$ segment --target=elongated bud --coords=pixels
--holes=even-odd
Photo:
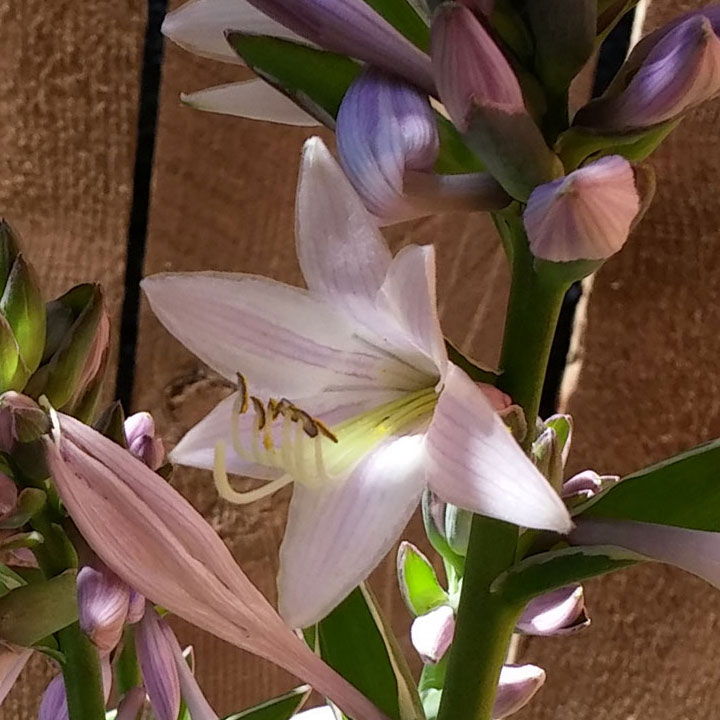
[[[96,646],[101,654],[107,654],[115,648],[121,639],[128,612],[130,588],[102,564],[98,562],[98,567],[84,566],[78,574],[77,583],[78,617],[81,628]]]
[[[50,420],[47,414],[37,403],[26,396],[13,391],[9,391],[0,395],[0,450],[8,452],[14,448],[16,443],[28,443],[38,439],[50,430]]]
[[[591,622],[585,612],[584,592],[581,585],[577,584],[556,590],[531,600],[517,623],[516,628],[519,632],[530,635],[548,636],[565,635],[570,634],[589,626]]]
[[[154,713],[158,720],[176,720],[179,712],[181,700],[179,679],[172,644],[169,636],[171,632],[149,603],[142,619],[138,626],[135,637],[137,654],[147,694]]]
[[[567,506],[572,509],[574,513],[582,512],[586,503],[602,492],[618,482],[621,477],[614,475],[601,476],[592,470],[585,470],[573,476],[563,484],[561,494]]]
[[[710,18],[697,14],[688,17],[664,34],[651,46],[641,44],[627,60],[627,68],[621,69],[617,81],[613,83],[603,97],[590,103],[578,112],[572,124],[602,132],[623,132],[646,128],[678,118],[686,112],[720,93],[720,42]]]
[[[534,187],[558,176],[562,171],[560,162],[547,146],[540,131],[526,110],[522,90],[510,64],[483,25],[470,9],[456,2],[446,2],[439,7],[433,18],[431,37],[431,54],[438,93],[455,125],[465,134],[466,142],[476,153],[490,173],[512,197],[525,201]]]
[[[27,392],[34,397],[45,395],[54,407],[85,418],[93,414],[103,378],[107,357],[110,327],[100,285],[78,285],[47,306],[48,325],[45,352],[41,365],[28,384]]]
[[[162,439],[156,436],[156,430],[154,420],[148,412],[139,412],[128,417],[123,424],[128,448],[132,454],[153,470],[157,470],[163,463],[165,451]]]
[[[45,339],[45,315],[44,304],[34,272],[23,256],[19,246],[19,238],[7,222],[3,219],[0,223],[0,390],[22,390],[30,376],[40,363]]]
[[[531,195],[523,216],[531,251],[536,258],[556,262],[588,260],[603,261],[620,250],[627,239],[633,222],[640,210],[640,199],[632,167],[627,160],[619,156],[609,156],[600,159],[571,173],[565,177],[536,188]]]
[[[545,671],[539,666],[529,665],[504,665],[501,671],[492,717],[498,720],[513,714],[526,705],[543,685],[546,677]]]
[[[427,613],[416,618],[411,625],[411,639],[413,646],[425,663],[436,663],[440,661],[451,645],[455,627],[454,612],[452,608],[446,605],[434,609]]]

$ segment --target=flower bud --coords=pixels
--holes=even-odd
[[[32,400],[26,396],[13,391],[9,391],[0,395],[0,450],[7,452],[11,451],[17,442],[28,443],[38,439],[50,430],[51,423],[47,413]]]
[[[118,644],[121,639],[128,612],[130,588],[101,563],[97,563],[97,567],[86,566],[81,569],[77,578],[77,591],[78,613],[80,626],[102,655],[110,653]]]
[[[591,470],[586,470],[577,474],[565,482],[562,487],[561,496],[568,507],[573,508],[574,512],[578,512],[584,509],[585,503],[593,498],[603,491],[616,483],[620,480],[619,476],[611,475],[602,476]]]
[[[0,391],[23,389],[28,379],[38,366],[42,355],[45,336],[45,310],[40,291],[34,272],[20,251],[18,238],[8,223],[2,219],[0,223]]]
[[[455,624],[453,608],[444,605],[434,609],[427,613],[416,618],[411,625],[411,639],[413,646],[425,663],[436,663],[440,661],[451,645],[454,633]]]
[[[571,634],[590,625],[590,621],[585,612],[584,593],[581,585],[577,584],[558,589],[533,599],[528,604],[516,625],[517,630],[527,635],[552,636]]]
[[[123,424],[128,448],[133,455],[139,459],[152,470],[157,470],[163,463],[165,455],[164,445],[162,439],[156,436],[156,432],[154,420],[148,412],[138,412],[128,417]]]
[[[701,14],[691,14],[668,30],[639,44],[604,95],[581,109],[573,120],[574,125],[605,133],[626,132],[646,128],[679,118],[686,112],[720,93],[720,41],[709,18]]]
[[[529,665],[504,665],[501,671],[492,717],[497,720],[504,718],[516,712],[526,705],[543,685],[546,677],[545,671],[540,667]]]
[[[142,672],[143,680],[156,720],[176,720],[179,713],[181,701],[180,684],[172,643],[170,638],[171,632],[152,606],[148,604],[142,620],[137,627],[135,638],[138,661]]]
[[[138,623],[143,618],[145,611],[146,600],[141,594],[130,588],[130,592],[127,616],[127,622],[130,624]]]
[[[18,497],[18,490],[13,480],[0,471],[0,519],[3,519],[12,513],[15,509]]]
[[[556,262],[588,260],[603,261],[621,249],[628,237],[633,221],[640,211],[640,199],[631,165],[624,158],[615,155],[602,158],[571,173],[565,177],[537,187],[531,194],[523,217],[531,251],[536,258]]]
[[[107,357],[110,328],[100,285],[78,285],[47,306],[47,339],[42,364],[29,381],[27,392],[34,397],[45,395],[54,407],[81,417],[90,417],[93,413],[103,378]]]

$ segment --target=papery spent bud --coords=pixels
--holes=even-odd
[[[87,418],[93,414],[105,370],[110,332],[109,319],[104,305],[103,294],[99,285],[86,284],[77,286],[47,306],[47,340],[41,365],[28,383],[27,393],[35,397],[45,394],[53,407]]]
[[[50,429],[50,420],[47,414],[37,403],[26,396],[13,391],[9,391],[0,395],[0,450],[9,452],[17,442],[28,443],[38,439]]]
[[[0,349],[0,390],[22,390],[30,376],[38,366],[42,355],[45,338],[45,313],[44,304],[34,272],[23,256],[19,246],[19,238],[7,222],[3,219],[0,223]]]
[[[585,612],[584,592],[581,585],[577,584],[558,589],[533,599],[528,604],[516,625],[518,631],[528,635],[551,636],[571,634],[590,625],[590,621]]]
[[[554,262],[564,262],[584,260],[604,260],[620,250],[628,237],[633,221],[640,211],[640,199],[631,165],[621,156],[607,156],[583,167],[558,180],[539,186],[532,192],[523,216],[531,251],[535,257]]]
[[[142,620],[137,627],[135,636],[137,656],[147,694],[154,713],[158,720],[176,720],[181,705],[180,683],[171,641],[169,637],[171,631],[149,603]]]
[[[96,646],[101,654],[107,654],[115,648],[121,639],[128,612],[130,588],[106,567],[99,562],[97,567],[85,566],[78,572],[77,583],[78,617],[81,628]]]
[[[513,714],[526,705],[543,685],[546,677],[545,671],[540,667],[528,664],[529,665],[504,665],[501,671],[493,712],[493,718],[499,720]]]
[[[451,645],[455,627],[454,612],[452,608],[446,605],[434,609],[427,613],[416,618],[411,625],[411,639],[413,646],[425,663],[436,663],[440,661]]]
[[[157,470],[163,463],[165,455],[164,445],[162,439],[156,436],[156,432],[154,420],[148,412],[138,412],[125,419],[124,428],[128,448],[132,454],[153,470]]]
[[[572,124],[603,132],[622,132],[641,129],[674,119],[720,93],[720,41],[710,19],[700,14],[693,14],[663,34],[651,45],[641,43],[628,59],[625,68],[621,69],[617,79],[602,97],[590,103],[579,111]]]

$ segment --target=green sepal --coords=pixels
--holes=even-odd
[[[611,546],[577,546],[553,550],[528,557],[516,564],[496,578],[492,584],[491,592],[501,596],[504,602],[513,607],[521,608],[531,599],[567,585],[619,570],[646,559],[623,548]]]
[[[438,713],[447,670],[448,658],[448,653],[436,664],[429,663],[424,665],[421,674],[418,689],[425,714],[426,720],[436,720]]]
[[[0,541],[0,552],[4,552],[24,548],[33,548],[41,545],[44,541],[42,534],[36,531],[19,533],[14,534]]]
[[[484,172],[485,168],[479,157],[468,147],[459,131],[447,118],[436,112],[435,113],[440,146],[439,153],[433,169],[440,174],[454,174]]]
[[[11,327],[6,319],[0,314],[0,391],[4,392],[10,390],[21,391],[30,375],[21,358],[18,344]]]
[[[465,558],[454,551],[450,546],[444,534],[444,526],[442,529],[438,527],[433,516],[431,505],[434,502],[430,491],[426,489],[423,495],[421,505],[423,521],[427,538],[432,546],[436,551],[442,557],[449,575],[453,575],[450,579],[454,580],[464,574]],[[443,512],[443,525],[444,523],[444,510]]]
[[[416,46],[425,52],[429,51],[430,36],[428,23],[407,0],[366,0],[364,1]]]
[[[578,512],[584,517],[638,521],[686,528],[703,531],[720,532],[720,440],[715,440],[673,457],[630,475],[589,501]]]
[[[266,701],[250,708],[225,716],[222,720],[289,720],[304,705],[312,691],[310,686],[302,685],[284,694]]]
[[[15,507],[11,514],[0,520],[0,529],[4,530],[21,528],[44,508],[46,504],[47,496],[43,490],[35,488],[25,488],[19,493]]]
[[[567,414],[557,414],[550,417],[543,422],[545,426],[553,429],[557,438],[560,451],[564,453],[566,446],[572,437],[573,424],[572,417]]]
[[[504,44],[508,47],[519,61],[526,65],[531,63],[533,56],[534,42],[529,30],[522,17],[519,13],[514,0],[495,0],[490,20],[490,24]]]
[[[325,618],[318,623],[318,638],[321,657],[333,668],[368,698],[391,720],[419,720],[423,718],[421,705],[412,676],[390,628],[385,621],[370,590],[364,585],[355,590]]]
[[[127,449],[127,443],[124,428],[125,414],[122,406],[119,401],[114,401],[103,411],[93,424],[94,429],[123,447]]]
[[[18,235],[4,218],[0,220],[0,288],[4,287],[11,272],[14,262],[20,251],[20,241]]]
[[[46,637],[77,621],[76,582],[76,571],[67,571],[58,576],[36,584],[26,585],[13,590],[0,598],[0,639],[21,646],[30,647],[41,641]]]
[[[398,581],[401,594],[409,611],[415,616],[422,615],[437,607],[448,603],[449,599],[447,593],[441,586],[435,571],[430,562],[419,549],[407,541],[403,541],[399,547],[396,561]]]
[[[9,567],[0,564],[0,597],[7,595],[9,592],[19,588],[27,584],[27,581],[20,575]]]

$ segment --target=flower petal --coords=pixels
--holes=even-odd
[[[0,648],[0,705],[1,705],[14,685],[19,676],[32,654],[33,650],[29,648],[20,648],[3,644]]]
[[[572,526],[568,511],[555,491],[524,454],[482,392],[461,369],[451,364],[427,436],[427,449],[429,457],[428,480],[431,489],[446,501],[478,513],[528,527],[568,532]]]
[[[412,435],[394,439],[380,446],[353,470],[348,478],[329,488],[311,489],[295,484],[285,535],[280,552],[280,571],[278,576],[279,610],[286,622],[293,627],[304,627],[317,622],[345,598],[375,567],[390,548],[407,523],[418,503],[424,486],[423,459],[423,439],[421,435]]]
[[[588,626],[591,622],[585,613],[584,595],[582,585],[575,584],[566,587],[557,589],[530,601],[517,623],[516,629],[524,634],[542,636],[552,636],[569,634]]]
[[[640,522],[619,520],[582,519],[577,518],[578,525],[570,535],[571,543],[577,545],[611,545],[624,548],[652,560],[676,566],[705,580],[716,587],[720,588],[720,533],[694,530],[679,527]]]
[[[231,29],[258,35],[266,35],[304,42],[298,35],[268,17],[245,0],[190,0],[166,16],[162,26],[162,33],[181,47],[200,56],[236,64],[243,64],[242,60],[231,48],[225,38],[225,30]]]
[[[169,331],[201,359],[227,378],[235,380],[238,372],[245,374],[251,386],[259,386],[278,396],[302,397],[328,390],[382,387],[401,390],[417,389],[427,385],[426,376],[407,363],[359,337],[347,317],[306,291],[256,276],[226,273],[155,274],[141,283],[154,312]]]
[[[416,618],[411,625],[411,639],[413,646],[425,663],[436,663],[440,661],[451,645],[453,638],[455,626],[454,612],[451,607],[444,605],[434,609],[427,613]]]
[[[256,120],[306,127],[313,127],[319,125],[318,121],[302,109],[286,96],[261,79],[254,79],[247,81],[217,86],[186,94],[181,96],[183,103],[195,109]]]
[[[546,677],[545,671],[540,667],[532,665],[504,665],[501,671],[493,712],[493,718],[498,719],[504,718],[516,712],[526,705],[543,685]]]

